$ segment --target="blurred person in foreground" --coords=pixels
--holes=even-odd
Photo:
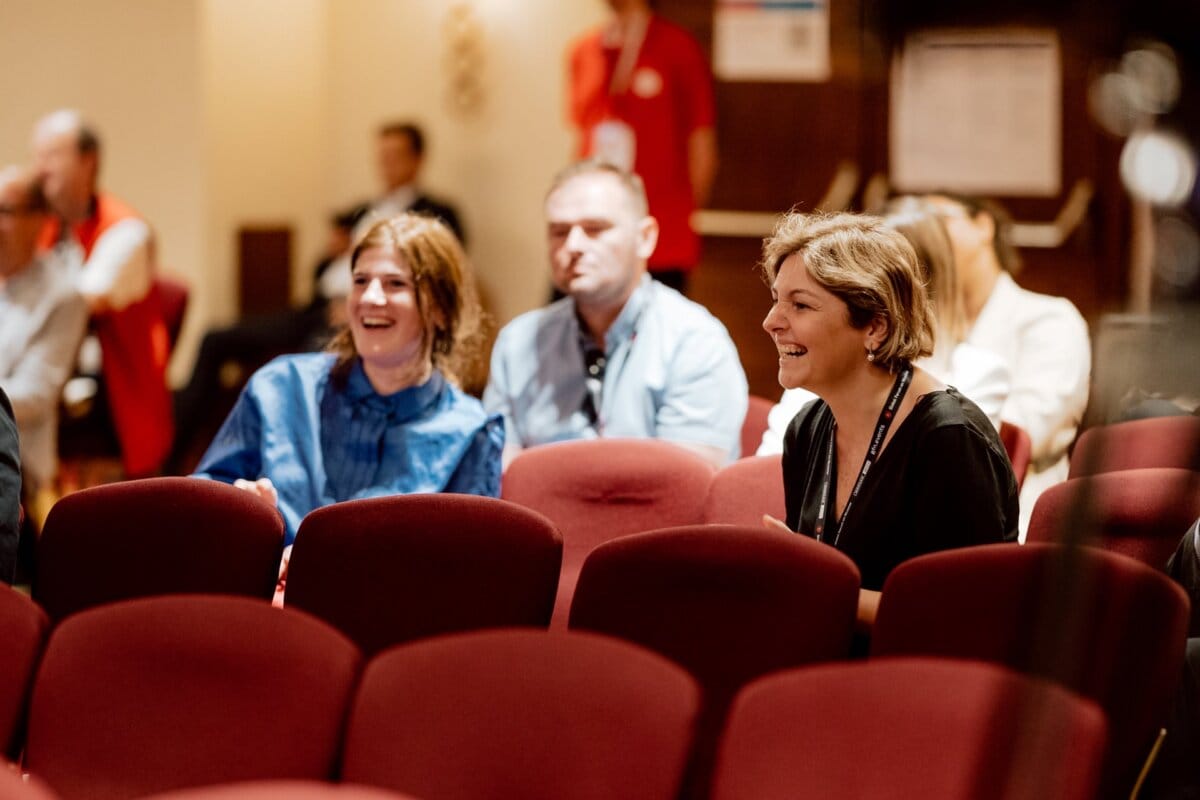
[[[933,353],[917,364],[945,383],[954,387],[978,406],[999,430],[1000,414],[1010,388],[1009,369],[999,356],[965,341],[966,325],[962,291],[958,284],[950,241],[943,225],[935,211],[919,198],[904,197],[893,200],[885,209],[884,223],[902,234],[913,248],[933,307],[935,339]],[[768,414],[768,425],[757,455],[774,455],[782,452],[783,435],[790,421],[803,406],[817,397],[805,389],[786,389],[779,402]]]
[[[155,263],[153,235],[148,223],[125,202],[98,188],[101,149],[98,135],[75,110],[54,111],[36,124],[33,137],[34,157],[46,197],[56,215],[42,230],[41,245],[46,249],[58,244],[75,245],[82,251],[83,265],[76,284],[88,305],[101,357],[100,371],[110,420],[97,420],[98,424],[110,426],[120,447],[125,476],[131,478],[157,474],[166,458],[173,438],[172,403],[165,376],[170,349],[169,338],[154,280]]]
[[[37,239],[50,214],[34,173],[14,166],[0,169],[0,385],[8,395],[20,434],[24,500],[27,510],[39,524],[54,499],[58,465],[58,415],[61,390],[70,375],[87,325],[88,308],[74,287],[78,263],[69,247],[37,251]]]
[[[353,250],[351,292],[347,302],[348,326],[332,341],[331,352],[280,356],[254,374],[199,465],[195,475],[231,483],[279,509],[286,523],[286,545],[291,546],[302,518],[315,508],[351,499],[394,494],[447,492],[499,496],[503,421],[485,413],[480,403],[456,387],[457,376],[478,356],[481,316],[465,255],[453,233],[437,219],[404,215],[376,224]]]
[[[941,216],[949,233],[963,291],[967,327],[966,342],[999,355],[1009,368],[1013,384],[999,416],[1025,430],[1031,438],[1032,458],[1021,492],[1021,531],[1025,531],[1037,497],[1049,486],[1066,479],[1068,470],[1067,450],[1073,441],[1087,405],[1091,364],[1091,352],[1087,324],[1070,300],[1035,293],[1019,287],[1012,276],[1021,264],[1011,237],[1011,221],[1001,207],[985,200],[939,193],[927,199]]]
[[[765,523],[807,535],[836,547],[856,562],[862,576],[858,621],[864,629],[873,623],[884,581],[895,565],[918,555],[962,546],[1016,540],[1018,507],[1015,477],[995,428],[974,403],[912,362],[931,355],[935,322],[914,251],[903,236],[876,218],[843,214],[818,217],[789,212],[764,244],[763,272],[771,287],[773,304],[762,325],[779,349],[779,381],[785,389],[803,387],[820,397],[795,416],[784,435],[782,466],[787,512],[786,524],[765,516]]]
[[[647,260],[656,247],[658,225],[648,211],[640,178],[604,162],[586,161],[568,167],[554,180],[545,203],[548,248],[554,285],[566,296],[550,305],[519,316],[501,330],[493,351],[484,407],[503,415],[507,432],[506,463],[523,448],[564,440],[604,437],[658,438],[688,448],[717,467],[737,457],[748,394],[747,383],[735,348],[724,326],[704,308],[646,274]]]

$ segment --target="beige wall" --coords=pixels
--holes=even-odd
[[[327,212],[377,193],[370,150],[374,129],[382,120],[410,116],[427,127],[430,143],[425,186],[459,205],[469,230],[471,252],[489,302],[501,322],[543,301],[548,286],[540,213],[542,193],[550,177],[569,157],[573,145],[563,117],[563,49],[572,36],[604,17],[599,0],[87,0],[0,0],[0,163],[26,160],[30,126],[45,110],[76,106],[96,122],[105,140],[103,183],[142,210],[158,231],[162,264],[193,284],[193,305],[172,374],[176,383],[186,376],[200,334],[207,326],[232,320],[236,306],[236,228],[245,224],[290,224],[295,229],[293,279],[297,297],[307,296],[311,265],[323,244]],[[456,5],[469,8],[479,28],[482,104],[475,115],[455,114],[448,99],[451,86],[449,16]]]

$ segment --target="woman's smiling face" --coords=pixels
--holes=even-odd
[[[351,291],[347,301],[350,327],[356,349],[369,373],[374,370],[414,369],[428,358],[426,343],[426,328],[417,296],[412,270],[401,256],[381,248],[371,248],[360,253],[353,266]]]

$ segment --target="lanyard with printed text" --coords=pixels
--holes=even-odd
[[[852,506],[858,495],[868,472],[877,459],[884,440],[912,378],[912,367],[906,364],[897,376],[890,395],[880,413],[876,429],[856,481],[840,517],[832,544],[836,546]],[[834,476],[833,461],[836,448],[836,433],[837,425],[835,420],[830,432],[821,498],[816,521],[815,536],[818,541],[822,541],[833,505],[832,496]]]

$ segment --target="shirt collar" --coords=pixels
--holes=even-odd
[[[649,302],[654,289],[651,285],[652,279],[648,274],[644,274],[638,285],[605,335],[606,349],[611,351],[614,345],[632,338],[636,333],[637,326],[643,311]]]
[[[445,380],[439,370],[433,370],[429,379],[423,384],[406,388],[389,395],[381,395],[375,391],[364,371],[361,359],[356,359],[347,382],[345,394],[352,405],[366,408],[386,414],[391,421],[403,421],[417,416],[436,401],[444,388]]]

